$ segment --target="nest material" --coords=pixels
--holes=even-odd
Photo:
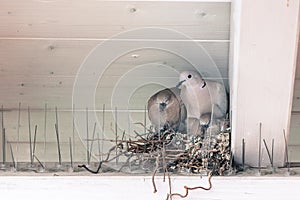
[[[189,141],[186,148],[185,152],[179,156],[176,160],[169,164],[169,168],[173,170],[177,170],[195,173],[200,173],[204,171],[210,171],[212,170],[219,175],[223,175],[226,171],[231,169],[231,161],[230,138],[230,128],[226,132],[222,132],[213,136],[204,138],[199,135],[193,136]]]
[[[157,163],[157,159],[159,156],[159,165],[162,166],[163,171],[191,173],[202,173],[210,171],[214,171],[214,175],[222,175],[231,169],[231,164],[232,158],[230,148],[230,127],[224,131],[215,131],[212,135],[211,130],[207,129],[204,135],[195,135],[187,139],[187,134],[176,133],[171,129],[161,130],[159,134],[151,131],[147,134],[143,136],[137,133],[138,140],[122,140],[110,149],[105,160],[102,160],[96,173],[98,172],[102,164],[124,157],[126,160],[118,171],[121,171],[128,167],[133,174],[135,170],[153,171],[155,167],[160,168],[154,164]],[[117,155],[111,156],[112,152],[117,152]],[[86,169],[91,172],[95,172],[82,165]]]

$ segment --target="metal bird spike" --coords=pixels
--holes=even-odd
[[[118,111],[116,106],[115,108],[115,143],[116,147],[117,147],[118,141],[117,142],[118,138],[118,117],[117,119],[118,115]],[[118,153],[118,148],[115,149],[117,150],[115,152],[117,156]],[[118,157],[116,160],[116,164],[118,164]]]
[[[2,130],[4,127],[4,109],[2,104],[1,108],[2,120]]]
[[[30,162],[32,168],[33,165],[33,154],[32,145],[31,130],[31,125],[30,112],[30,108],[28,105],[28,126],[29,134],[28,132],[29,136],[29,140],[30,156]]]
[[[35,155],[36,145],[37,129],[37,125],[35,125],[34,139],[33,144],[33,157]]]
[[[243,137],[242,142],[242,166],[244,172],[245,169],[245,140]]]
[[[57,143],[58,152],[58,156],[59,168],[62,164],[61,151],[60,147],[59,132],[57,124],[55,124],[55,128]]]
[[[287,140],[285,132],[285,129],[283,129],[283,133],[285,145],[285,151],[286,157],[286,161],[288,169],[288,172],[290,172],[290,165],[288,153],[288,149]]]
[[[261,172],[261,142],[262,128],[262,124],[260,121],[259,128],[259,146],[258,144],[259,147],[258,152],[259,150],[258,157],[258,168],[259,172],[258,172],[260,176]]]
[[[105,124],[105,104],[103,104],[102,113],[102,133],[101,137],[102,135],[101,146],[101,162],[103,159],[104,145],[104,138]]]
[[[20,137],[20,120],[21,106],[21,102],[19,102],[18,113],[17,129],[17,138],[16,153],[16,170],[18,167],[18,153],[19,149]]]
[[[70,159],[70,167],[73,168],[73,151],[71,137],[69,137],[69,145]]]
[[[2,144],[3,154],[2,163],[5,168],[6,158],[6,133],[5,128],[2,128]]]
[[[1,118],[2,122],[2,130],[1,128],[2,132],[2,148],[3,154],[2,161],[2,165],[5,166],[6,158],[6,146],[5,144],[6,140],[5,142],[6,138],[5,132],[4,121],[4,113],[3,104],[1,107],[2,120]]]
[[[263,139],[264,144],[267,151],[268,156],[270,161],[271,166],[273,167],[273,162],[272,157],[267,144],[265,139]]]
[[[43,146],[44,150],[44,164],[42,165],[44,170],[45,167],[46,165],[46,158],[47,142],[47,104],[45,104],[44,109],[44,148]]]
[[[73,104],[72,113],[72,155],[73,153],[75,157],[75,104]]]
[[[90,147],[89,156],[89,160],[91,160],[92,155],[93,145],[95,138],[96,127],[96,123],[95,121],[94,125],[92,139]]]
[[[89,121],[88,116],[88,108],[86,108],[86,145],[87,153],[86,151],[87,161],[87,165],[90,165],[90,161],[89,156],[90,152],[89,154],[89,126],[88,119]]]
[[[10,147],[11,156],[13,165],[13,168],[16,169],[16,165],[15,161],[12,147],[11,143],[9,143]]]

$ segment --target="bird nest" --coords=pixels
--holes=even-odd
[[[98,173],[103,167],[104,163],[106,167],[111,166],[115,163],[111,169],[117,171],[133,173],[138,172],[142,172],[146,173],[152,171],[183,173],[206,173],[213,171],[215,175],[223,175],[230,171],[232,163],[232,157],[230,147],[230,127],[225,130],[212,133],[210,129],[207,129],[204,135],[196,135],[189,137],[185,134],[175,132],[171,129],[163,129],[158,133],[148,130],[147,134],[142,135],[136,132],[136,139],[120,140],[108,151],[106,158],[100,161],[98,168],[94,171],[84,165],[79,165],[79,167],[84,168],[92,173]]]

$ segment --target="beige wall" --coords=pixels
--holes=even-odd
[[[273,1],[273,0],[245,0],[234,2],[236,15],[240,15],[240,19],[235,21],[233,33],[238,36],[234,41],[235,53],[233,63],[231,89],[232,95],[233,139],[233,147],[236,161],[241,162],[241,158],[242,151],[241,147],[242,139],[245,138],[246,148],[246,164],[254,166],[258,166],[259,123],[262,123],[262,137],[271,147],[271,141],[274,137],[275,142],[274,155],[274,164],[281,167],[284,163],[284,144],[283,129],[289,134],[289,125],[291,112],[295,70],[296,49],[297,45],[299,1],[295,0],[288,1],[284,0]],[[262,142],[262,161],[263,165],[269,165],[269,160]]]

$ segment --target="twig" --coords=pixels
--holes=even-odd
[[[146,139],[141,136],[138,132],[134,130],[134,133],[143,140],[146,141],[148,141]]]
[[[178,196],[182,198],[186,198],[188,195],[189,190],[193,190],[200,189],[207,190],[207,191],[211,189],[212,187],[211,179],[212,175],[212,171],[210,171],[208,177],[209,186],[208,188],[202,187],[204,186],[192,187],[184,186],[184,188],[186,191],[187,192],[183,195],[178,193],[174,193],[170,195],[171,197],[176,196]]]
[[[167,167],[166,170],[168,176],[169,190],[169,195],[168,193],[167,198],[168,200],[170,196],[170,200],[172,200],[172,195],[171,197],[172,192],[172,188],[171,181],[170,172],[169,174]]]
[[[119,154],[110,159],[109,160],[110,155],[112,152],[113,151],[117,148],[117,146],[113,146],[115,147],[112,147],[109,151],[105,160],[101,160],[99,163],[98,167],[96,171],[89,169],[86,165],[82,164],[84,165],[78,165],[79,168],[83,168],[90,172],[91,173],[95,174],[99,173],[99,172],[101,168],[103,163],[105,162],[109,162],[124,154],[125,152]],[[120,143],[119,145],[121,145]]]
[[[159,166],[159,160],[160,154],[158,154],[156,158],[156,162],[154,163],[156,163],[152,176],[152,178],[153,190],[154,188],[153,193],[156,193],[157,191],[157,190],[155,182],[155,176]]]
[[[144,126],[144,124],[140,122],[137,122],[132,124],[142,125],[140,126],[144,127],[144,129],[151,133],[154,133],[152,130],[147,128],[145,124]]]

